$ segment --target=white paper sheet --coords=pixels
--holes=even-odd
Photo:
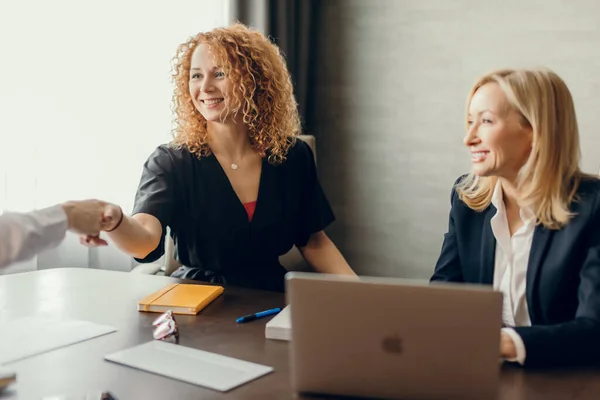
[[[0,365],[16,361],[52,350],[64,347],[110,333],[115,332],[115,328],[86,321],[55,318],[44,316],[32,316],[0,324]]]
[[[106,360],[125,365],[171,378],[224,392],[262,376],[271,372],[274,368],[266,366],[192,348],[161,341],[153,341],[105,356]]]

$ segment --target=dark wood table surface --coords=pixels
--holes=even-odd
[[[288,342],[265,339],[264,330],[267,318],[244,324],[235,324],[236,317],[258,311],[284,305],[284,294],[230,287],[217,299],[197,316],[177,316],[180,333],[180,344],[274,367],[274,372],[226,393],[219,392],[130,368],[103,360],[104,355],[152,340],[151,322],[158,314],[137,312],[137,301],[153,291],[178,280],[165,277],[89,269],[53,269],[12,275],[0,276],[0,324],[24,316],[46,312],[65,317],[86,320],[115,327],[117,332],[6,365],[17,372],[19,381],[0,394],[0,399],[40,399],[53,396],[79,396],[108,389],[119,400],[186,399],[280,399],[300,398],[291,392],[289,370]],[[520,368],[505,366],[502,371],[499,399],[600,399],[600,370],[525,371]]]

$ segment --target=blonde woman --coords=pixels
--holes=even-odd
[[[176,125],[173,144],[158,147],[145,164],[137,193],[132,217],[125,217],[120,225],[108,235],[118,247],[142,262],[153,262],[163,254],[165,230],[169,225],[175,242],[176,258],[183,266],[171,276],[278,291],[283,290],[285,269],[277,259],[294,245],[298,246],[304,257],[318,272],[354,274],[340,252],[323,231],[335,218],[319,183],[310,146],[295,138],[300,133],[300,122],[290,77],[280,50],[263,35],[240,24],[232,26],[198,34],[179,46],[174,62],[175,89],[173,99]],[[101,238],[86,237],[82,240],[89,245],[106,245]]]
[[[489,284],[504,294],[500,351],[501,358],[528,366],[549,366],[600,363],[600,180],[581,172],[578,128],[572,97],[564,81],[552,71],[540,69],[498,70],[479,78],[468,96],[467,133],[464,142],[471,152],[472,172],[459,179],[452,191],[449,227],[444,237],[441,253],[431,280]]]

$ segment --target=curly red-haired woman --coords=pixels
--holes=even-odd
[[[300,131],[300,122],[289,73],[279,49],[263,35],[240,24],[232,26],[198,34],[179,46],[174,62],[175,89],[173,99],[175,117],[174,140],[168,145],[159,146],[145,163],[131,218],[125,216],[117,228],[109,233],[111,240],[121,249],[143,263],[155,261],[164,253],[165,230],[168,225],[175,242],[176,258],[183,266],[171,276],[272,290],[283,290],[285,270],[278,260],[295,244],[316,271],[337,274],[355,274],[323,229],[335,219],[317,178],[313,154],[309,146],[296,138]],[[83,238],[88,245],[107,244],[101,238]]]

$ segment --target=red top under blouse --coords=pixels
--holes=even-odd
[[[253,202],[243,203],[245,204],[243,204],[245,208],[248,215],[248,220],[251,222],[255,211],[256,205],[256,201]]]

